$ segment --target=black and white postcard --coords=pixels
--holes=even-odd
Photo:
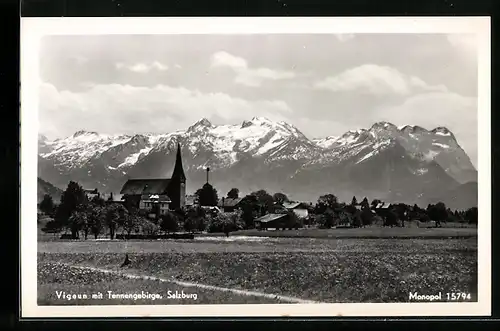
[[[490,311],[490,207],[490,20],[482,17],[370,18],[23,18],[21,26],[21,171],[22,313],[23,317],[220,316],[433,316],[488,315]]]

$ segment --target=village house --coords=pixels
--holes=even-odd
[[[288,212],[292,212],[299,218],[306,219],[309,215],[309,211],[307,203],[299,202],[286,202],[282,203],[275,203],[272,209],[272,212],[278,214],[283,214]]]
[[[180,144],[178,144],[177,149],[176,159],[173,172],[171,178],[147,179],[129,179],[123,186],[120,192],[123,196],[123,200],[127,201],[141,210],[148,212],[154,207],[157,211],[159,215],[166,210],[175,210],[185,207],[186,203],[186,196],[185,192],[186,182],[186,177],[183,168]]]
[[[218,206],[222,211],[227,212],[233,212],[241,207],[240,203],[243,201],[243,198],[224,198],[223,196],[223,198],[219,200],[219,202]]]
[[[387,218],[387,216],[390,210],[391,204],[386,204],[385,202],[381,202],[372,208],[374,213],[382,218],[385,225]]]
[[[198,205],[198,199],[196,195],[187,195],[186,198],[185,203],[185,207],[193,207],[197,205]]]
[[[254,220],[254,224],[256,229],[264,230],[273,229],[285,229],[289,221],[289,214],[278,214],[270,213],[272,214],[267,214]]]
[[[284,202],[282,205],[286,210],[294,212],[297,217],[302,218],[307,218],[309,214],[308,209],[306,204],[302,202]]]
[[[94,198],[94,197],[98,197],[99,198],[101,196],[97,188],[93,189],[83,189],[84,192],[88,200],[90,200]]]
[[[166,214],[169,209],[169,205],[171,201],[169,197],[165,195],[154,195],[156,194],[150,195],[146,194],[141,196],[140,204],[139,209],[142,210],[149,211],[148,217],[153,218],[158,218],[162,215]]]

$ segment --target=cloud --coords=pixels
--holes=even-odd
[[[75,61],[78,65],[82,65],[86,64],[89,60],[88,58],[81,56],[74,56],[70,58]]]
[[[164,71],[168,70],[168,66],[161,63],[157,61],[156,61],[149,64],[143,63],[138,63],[131,65],[127,65],[121,62],[115,64],[116,69],[120,70],[124,69],[137,73],[147,73],[151,71],[152,70]]]
[[[475,50],[477,47],[477,39],[475,34],[450,34],[446,36],[448,41],[452,46],[461,48]]]
[[[212,55],[211,62],[211,68],[223,67],[230,68],[236,74],[235,83],[253,87],[261,86],[264,81],[269,80],[279,80],[290,79],[296,77],[296,73],[289,71],[284,71],[267,68],[250,68],[246,60],[243,58],[235,56],[226,52],[221,51]]]
[[[240,98],[236,98],[224,93],[204,93],[197,90],[191,90],[181,87],[177,88],[161,85],[150,88],[116,84],[102,85],[95,85],[83,92],[60,91],[51,84],[43,83],[40,88],[40,113],[39,118],[41,132],[51,136],[68,136],[81,129],[96,131],[102,133],[171,132],[180,128],[186,128],[202,117],[222,119],[226,123],[237,123],[254,116],[263,116],[276,120],[285,120],[285,116],[292,111],[286,102],[279,100],[248,100]]]
[[[406,75],[393,68],[385,66],[381,66],[373,64],[366,64],[343,71],[336,76],[328,77],[315,83],[314,88],[329,90],[336,92],[353,91],[364,91],[376,95],[384,95],[391,94],[408,95],[417,91],[437,91],[446,92],[447,88],[443,85],[429,85],[418,77]]]
[[[477,60],[477,53],[478,49],[477,44],[477,36],[474,34],[447,34],[447,39],[450,44],[457,49],[458,54],[460,54],[473,60]]]

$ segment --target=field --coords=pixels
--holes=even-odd
[[[415,229],[413,237],[404,229],[384,229],[383,230],[393,232],[391,236],[372,240],[358,232],[362,238],[341,237],[350,229],[316,230],[310,238],[272,235],[284,231],[256,232],[270,237],[264,238],[248,233],[243,236],[238,233],[232,234],[229,238],[201,235],[193,240],[128,241],[50,241],[38,243],[38,301],[40,305],[105,304],[207,304],[328,302],[409,302],[409,293],[432,294],[439,292],[471,292],[471,301],[477,301],[477,237],[472,229]],[[160,293],[162,297],[155,300],[147,299],[108,298],[107,291],[119,293]],[[197,300],[168,298],[168,291],[189,294],[197,293]],[[87,294],[88,298],[79,300],[58,298],[56,292],[70,294]],[[132,262],[127,267],[120,268],[127,252]],[[91,298],[91,293],[104,292],[104,298]],[[424,231],[432,231],[432,235]]]

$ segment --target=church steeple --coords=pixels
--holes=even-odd
[[[185,174],[183,168],[182,160],[180,143],[178,143],[177,146],[176,160],[172,176],[172,179],[176,179],[185,182],[186,179]]]

